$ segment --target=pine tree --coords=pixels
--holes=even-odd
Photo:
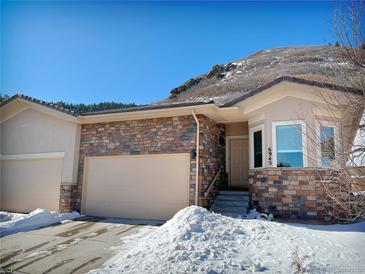
[[[140,106],[142,106],[134,103],[109,102],[104,102],[88,104],[79,103],[77,104],[71,103],[67,103],[63,101],[57,101],[59,102],[54,102],[53,104],[78,112],[87,112],[98,111],[107,110],[118,109],[122,109]],[[1,94],[0,92],[0,103],[6,100],[10,97],[8,94]]]
[[[5,94],[1,94],[0,92],[0,103],[8,99],[9,97],[9,95]]]

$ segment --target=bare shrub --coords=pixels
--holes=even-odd
[[[298,247],[296,246],[293,252],[292,253],[291,260],[292,258],[292,264],[293,270],[295,274],[301,274],[306,272],[305,269],[304,263],[310,258],[306,255],[304,256],[300,256]]]
[[[339,43],[335,53],[343,65],[344,69],[336,67],[334,71],[338,80],[346,83],[350,82],[352,87],[357,89],[347,88],[340,96],[337,92],[332,94],[317,92],[321,100],[320,108],[326,112],[326,122],[319,126],[324,126],[329,123],[336,125],[337,131],[328,138],[318,131],[318,126],[311,124],[307,124],[309,140],[313,149],[312,153],[308,153],[307,157],[318,167],[317,176],[326,198],[326,211],[331,216],[333,221],[353,222],[365,218],[365,117],[364,113],[365,105],[365,61],[364,10],[363,1],[354,0],[347,3],[336,11],[334,19],[334,27]],[[326,168],[331,168],[323,170],[321,159],[325,159],[331,164],[327,163]],[[320,151],[320,157],[315,153],[316,151]]]

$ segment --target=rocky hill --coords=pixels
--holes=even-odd
[[[355,87],[351,78],[356,78],[356,75],[352,75],[350,67],[338,54],[338,48],[331,46],[303,46],[299,47],[294,47],[278,48],[261,51],[242,59],[225,64],[215,65],[209,72],[189,80],[180,86],[172,90],[170,96],[165,100],[157,102],[157,104],[188,102],[204,102],[213,100],[218,104],[223,104],[228,101],[234,99],[263,85],[281,76],[293,76],[309,80],[314,80],[334,84],[346,86]]]

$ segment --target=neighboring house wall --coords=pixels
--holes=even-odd
[[[85,157],[92,156],[131,155],[161,154],[176,153],[188,153],[191,155],[192,151],[196,149],[196,125],[193,116],[184,116],[154,119],[87,124],[82,125],[81,134],[78,185],[78,189],[65,189],[64,192],[72,205],[63,205],[68,208],[80,209],[80,194],[75,194],[77,190],[81,193],[83,180],[84,164]],[[199,179],[200,191],[204,191],[205,186],[211,181],[216,170],[222,164],[222,147],[225,145],[219,145],[219,136],[224,135],[224,127],[216,123],[204,116],[198,116],[200,124],[200,156]],[[189,204],[195,204],[195,159],[190,159],[190,181]],[[207,203],[205,198],[202,197],[198,200],[203,204]]]
[[[34,207],[45,207],[55,210],[63,207],[64,202],[62,191],[77,185],[77,175],[80,135],[80,125],[73,121],[73,117],[45,107],[21,101],[14,101],[1,108],[0,140],[1,146],[1,159],[0,164],[2,168],[1,180],[2,184],[3,200],[2,207],[19,211],[28,212],[35,209]]]
[[[1,155],[5,156],[10,155],[23,154],[35,154],[63,152],[64,156],[62,176],[62,184],[76,184],[77,180],[77,167],[79,144],[79,136],[80,126],[76,124],[41,112],[30,108],[28,108],[7,119],[0,124],[1,136]]]

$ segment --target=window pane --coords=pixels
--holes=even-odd
[[[335,152],[334,131],[334,127],[320,126],[320,132],[321,152],[321,165],[324,167],[328,167],[333,166],[335,159]]]
[[[280,125],[276,126],[277,158],[277,167],[303,167],[303,162],[302,139],[302,130],[300,124],[294,124],[292,125]]]
[[[254,132],[254,167],[261,167],[263,166],[262,151],[262,132],[261,130],[259,131]]]

